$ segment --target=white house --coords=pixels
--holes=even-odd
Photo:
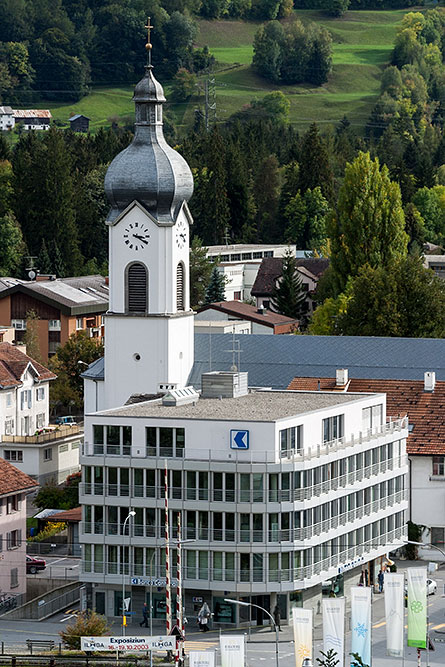
[[[46,368],[25,354],[16,346],[4,342],[0,344],[0,457],[13,464],[40,484],[51,479],[59,483],[63,482],[67,476],[79,469],[79,447],[81,440],[81,432],[77,426],[69,428],[49,427],[49,383],[57,377]]]
[[[15,121],[13,109],[9,106],[0,106],[0,131],[7,131],[13,129],[15,125]]]

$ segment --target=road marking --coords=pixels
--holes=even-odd
[[[205,641],[199,642],[201,641],[194,641],[186,640],[184,647],[186,653],[191,650],[193,651],[214,648],[218,646],[218,642]]]
[[[47,562],[47,566],[51,566],[57,564],[55,563],[61,562],[67,560],[67,559],[65,556],[64,558],[60,558],[54,561],[49,561]]]
[[[437,630],[445,627],[445,623],[443,623],[432,627],[433,630]]]
[[[76,614],[72,614],[68,616],[65,616],[67,617],[61,619],[59,622],[65,622],[72,618],[77,616]]]
[[[373,629],[376,629],[382,627],[386,625],[386,621],[382,621],[384,622],[381,622],[377,624],[372,626]]]

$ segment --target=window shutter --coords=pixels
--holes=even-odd
[[[148,279],[146,267],[139,263],[135,263],[130,266],[128,270],[128,311],[133,312],[146,312],[148,303]]]
[[[4,551],[3,550],[3,535],[0,534],[0,552]]]
[[[6,535],[6,549],[8,550],[10,549],[11,541],[11,534],[9,531]]]
[[[24,408],[24,391],[22,391],[21,394],[21,410],[25,409]]]
[[[183,311],[185,306],[184,305],[184,267],[182,263],[179,263],[177,267],[176,284],[177,306],[177,311]]]
[[[17,534],[17,546],[20,547],[22,542],[22,530],[20,529],[18,529]]]
[[[31,408],[32,404],[32,391],[30,390],[28,390],[28,408]]]

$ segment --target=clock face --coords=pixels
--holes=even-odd
[[[148,229],[142,224],[137,222],[133,223],[130,223],[125,229],[123,233],[123,241],[127,247],[131,250],[139,251],[148,246],[150,237]]]
[[[185,245],[187,241],[187,228],[186,224],[182,221],[181,221],[177,223],[176,230],[176,243],[178,247],[178,248],[182,249]]]

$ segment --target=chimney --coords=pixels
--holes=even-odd
[[[263,315],[265,314],[265,307],[263,306],[259,306],[257,309],[257,313]]]
[[[424,391],[427,392],[433,392],[435,387],[436,379],[435,372],[425,372],[424,375]]]
[[[348,382],[348,369],[337,369],[336,372],[336,386],[345,386]]]

